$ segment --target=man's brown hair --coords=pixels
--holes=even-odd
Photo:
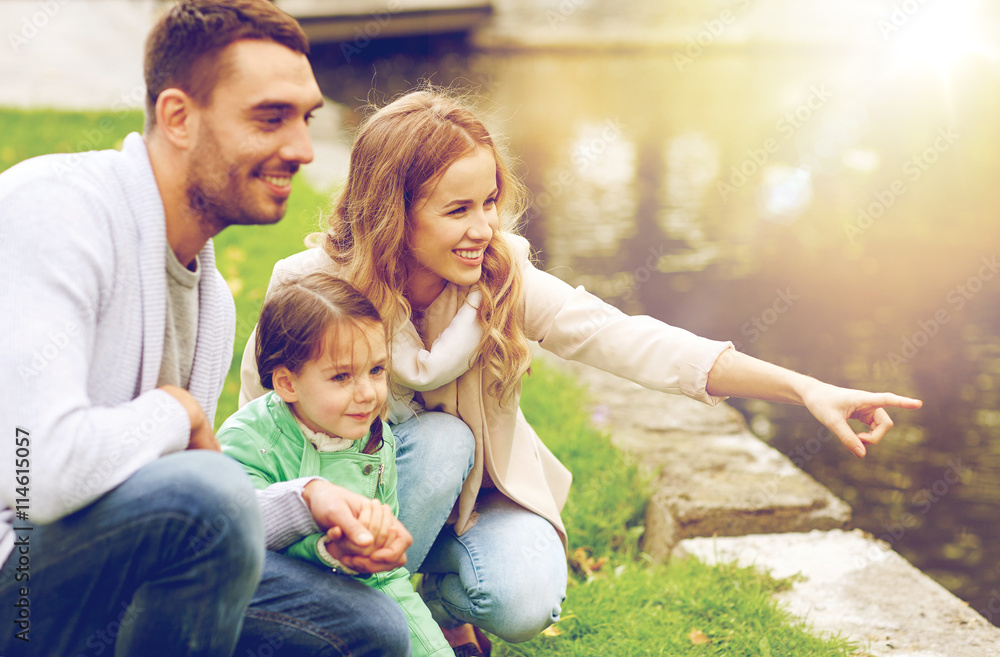
[[[146,41],[144,63],[144,75],[146,87],[146,131],[155,127],[155,104],[160,93],[167,88],[180,88],[202,106],[207,104],[220,77],[219,56],[225,47],[236,41],[244,39],[271,40],[305,55],[309,54],[309,41],[297,21],[267,0],[181,0],[164,14],[153,27]]]

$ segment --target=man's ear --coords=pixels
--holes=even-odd
[[[281,399],[287,403],[294,403],[298,401],[298,397],[295,388],[295,381],[297,377],[285,366],[279,366],[272,372],[272,384],[275,391]]]
[[[189,149],[193,143],[194,135],[197,134],[198,108],[193,99],[182,90],[175,88],[170,88],[162,91],[157,98],[155,107],[156,121],[156,130],[177,148],[183,150]]]

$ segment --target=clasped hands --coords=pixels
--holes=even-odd
[[[406,564],[406,551],[412,543],[412,536],[395,516],[389,506],[377,500],[373,500],[321,479],[315,479],[306,484],[303,493],[303,498],[320,528],[326,532],[325,545],[327,552],[346,566],[358,572],[373,573],[391,570]]]

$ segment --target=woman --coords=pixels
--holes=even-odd
[[[484,124],[459,101],[431,90],[410,93],[374,113],[362,124],[352,150],[349,178],[326,232],[312,248],[278,263],[271,281],[319,269],[350,280],[375,303],[393,335],[391,370],[395,388],[390,420],[404,450],[440,442],[461,442],[452,425],[446,437],[435,428],[442,412],[462,419],[475,437],[474,461],[449,524],[426,549],[440,525],[429,522],[427,497],[463,457],[440,452],[420,465],[400,461],[400,519],[415,537],[407,568],[426,573],[422,592],[437,621],[445,628],[471,623],[512,642],[528,640],[558,618],[566,584],[565,532],[559,516],[572,476],[543,445],[519,411],[520,379],[530,364],[529,340],[562,357],[587,363],[657,390],[682,394],[712,404],[732,395],[804,405],[860,457],[893,426],[884,407],[918,408],[921,402],[887,393],[877,394],[838,388],[736,352],[730,343],[710,341],[647,317],[628,317],[580,288],[575,289],[530,264],[528,243],[511,231],[523,208],[524,189],[508,170]],[[244,354],[242,398],[250,399],[262,393],[249,350]],[[856,435],[845,419],[862,419],[872,430]]]

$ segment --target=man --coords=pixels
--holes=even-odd
[[[229,225],[277,223],[285,212],[293,174],[313,157],[306,123],[323,101],[307,59],[308,43],[298,24],[265,0],[182,0],[153,27],[146,48],[147,119],[144,135],[129,134],[121,151],[42,156],[0,174],[0,390],[5,396],[0,425],[7,434],[0,449],[0,654],[232,655],[409,654],[408,629],[395,602],[357,581],[281,555],[277,550],[321,528],[340,538],[335,556],[356,570],[379,571],[402,565],[411,538],[397,521],[393,544],[371,554],[371,534],[356,520],[357,497],[320,479],[297,480],[255,493],[239,465],[222,455],[212,429],[217,399],[231,362],[235,317],[233,299],[215,266],[211,238]]]

